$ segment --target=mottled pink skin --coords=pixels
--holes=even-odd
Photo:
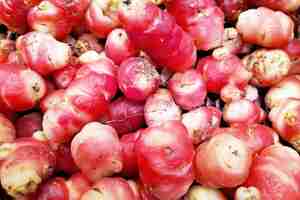
[[[115,64],[120,65],[122,62],[131,57],[137,56],[138,52],[138,50],[134,45],[132,41],[129,38],[125,30],[120,28],[117,28],[110,32],[110,33],[107,37],[107,39],[105,45],[105,53],[109,58],[113,60]]]
[[[295,11],[300,7],[300,3],[299,1],[289,0],[250,0],[249,3],[256,6],[264,6],[274,10],[280,10],[284,12],[291,12]]]
[[[119,25],[119,21],[116,10],[117,9],[113,7],[118,3],[111,1],[113,0],[91,0],[90,4],[87,11],[85,15],[85,23],[88,29],[99,38],[105,38],[113,29],[118,27]]]
[[[43,1],[38,5],[30,9],[27,16],[27,21],[29,25],[32,30],[50,33],[54,37],[61,40],[66,38],[71,31],[72,29],[72,25],[71,25],[66,17],[66,14],[62,8],[58,7],[54,4],[47,0]]]
[[[6,117],[5,115],[1,114],[0,115],[0,145],[4,143],[14,142],[13,141],[15,140],[16,136],[16,130],[13,123],[7,118]]]
[[[239,99],[241,100],[236,100],[229,103],[225,105],[223,113],[223,117],[224,121],[231,125],[240,124],[247,124],[260,123],[263,119],[261,115],[262,115],[263,110],[254,102],[250,101],[246,99]]]
[[[246,144],[252,153],[255,154],[260,152],[267,147],[279,143],[279,139],[277,133],[271,128],[267,126],[259,124],[250,124],[252,125],[238,124],[240,125],[236,125],[229,128],[222,128],[216,129],[213,133],[213,135],[224,134],[224,133],[229,134],[230,134],[246,143]]]
[[[1,24],[3,24],[8,27],[9,30],[20,33],[23,33],[28,29],[26,17],[28,12],[30,8],[38,4],[39,4],[40,0],[33,0],[29,1],[21,0],[6,0],[0,2],[0,9],[1,11],[0,16],[0,20]]]
[[[170,121],[157,126],[148,128],[142,131],[139,139],[136,144],[136,150],[138,162],[139,173],[141,180],[145,187],[145,190],[159,199],[170,200],[181,198],[187,191],[194,179],[193,168],[192,164],[194,155],[194,150],[191,139],[189,137],[186,129],[182,123],[178,121]]]
[[[17,119],[15,123],[16,130],[16,134],[18,138],[23,137],[32,137],[34,132],[41,130],[42,130],[42,116],[41,114],[37,112],[32,112],[34,113],[27,114]]]
[[[197,69],[202,75],[207,84],[207,92],[220,93],[221,89],[227,84],[232,84],[236,85],[240,87],[246,86],[251,78],[251,73],[246,70],[243,65],[241,61],[237,56],[233,55],[226,55],[222,56],[217,55],[209,56],[203,58],[198,61]]]
[[[109,106],[108,112],[105,115],[103,119],[100,120],[106,124],[112,126],[116,130],[119,135],[136,131],[144,125],[144,103],[132,101],[127,99],[124,97],[120,97],[112,102]]]
[[[162,123],[172,120],[181,120],[181,111],[179,106],[177,106],[172,97],[171,93],[166,89],[158,89],[155,93],[148,98],[145,104],[144,111],[144,115],[146,124],[150,127],[151,126],[156,126],[161,124]]]
[[[291,60],[296,60],[300,58],[300,39],[294,39],[290,41],[289,42],[283,49],[286,53],[290,56]]]
[[[23,138],[16,141],[5,146],[1,146],[1,148],[5,149],[6,156],[4,160],[1,164],[0,173],[1,171],[1,178],[0,176],[2,186],[10,196],[17,197],[35,192],[39,184],[51,176],[54,170],[55,164],[56,162],[55,155],[52,151],[47,144],[30,138]],[[24,173],[22,178],[20,178],[20,173]]]
[[[286,76],[287,76],[291,68],[291,61],[288,55],[285,51],[277,49],[259,49],[248,55],[243,58],[243,63],[246,69],[253,74],[251,81],[252,84],[259,87],[268,87],[272,86],[276,84],[280,81]]]
[[[59,172],[63,172],[70,175],[75,173],[79,171],[79,169],[76,165],[74,161],[71,153],[71,149],[70,144],[61,144],[55,152],[56,156],[56,168],[55,170]]]
[[[135,149],[136,143],[140,136],[141,132],[140,130],[134,133],[131,133],[123,135],[120,140],[122,147],[122,152],[123,164],[122,175],[124,175],[126,177],[137,177],[139,171],[138,169],[137,158]]]
[[[11,64],[2,64],[0,67],[0,79],[1,100],[4,106],[5,107],[1,109],[7,110],[8,109],[14,111],[23,111],[28,110],[32,108],[43,98],[47,91],[46,84],[43,78],[39,74],[34,71],[24,67],[23,65]]]
[[[23,65],[24,63],[24,62],[21,57],[20,53],[17,51],[14,51],[10,52],[10,53],[7,59],[7,63],[12,64],[18,64]]]
[[[207,92],[206,89],[206,84],[202,77],[200,73],[193,69],[186,71],[183,73],[175,73],[172,77],[168,82],[168,88],[172,94],[173,97],[176,103],[183,109],[187,110],[191,110],[203,104],[206,97]]]
[[[241,12],[247,9],[247,0],[216,0],[217,3],[223,11],[226,17],[229,21],[235,21],[238,17]]]
[[[64,143],[70,141],[74,134],[80,131],[80,130],[86,123],[97,120],[102,114],[106,112],[108,104],[107,100],[105,98],[104,93],[110,93],[115,89],[111,82],[109,76],[92,73],[80,79],[73,81],[71,85],[65,90],[64,101],[57,106],[47,110],[44,115],[43,122],[43,131],[53,147],[57,146],[59,144]]]
[[[20,53],[23,60],[26,65],[43,75],[48,75],[56,70],[64,68],[70,62],[71,56],[71,48],[65,43],[60,42],[54,39],[50,34],[39,32],[30,32],[26,34],[21,36],[17,40],[17,48]]]
[[[246,99],[253,102],[259,99],[258,89],[256,87],[249,85],[246,86],[242,88],[237,87],[236,85],[228,84],[224,86],[221,91],[220,94],[221,99],[226,103],[230,103],[230,102],[242,99]]]
[[[80,200],[95,200],[99,199],[120,200],[120,199],[125,200],[137,200],[131,188],[125,179],[117,177],[112,178],[112,177],[108,178],[104,178],[97,182],[85,193],[83,195]]]
[[[116,131],[112,127],[95,122],[93,122],[84,126],[82,130],[76,135],[72,141],[71,146],[72,157],[73,157],[75,162],[85,176],[86,175],[92,182],[99,181],[102,177],[110,176],[116,173],[121,172],[123,164],[122,163],[122,148]]]
[[[272,145],[272,146],[265,148],[259,155],[255,157],[249,176],[247,180],[244,184],[247,187],[255,187],[260,193],[261,199],[268,200],[281,200],[300,199],[300,184],[299,180],[300,170],[300,159],[298,154],[292,148],[280,145]],[[284,164],[284,163],[288,163],[288,167]]]
[[[247,178],[251,166],[252,158],[252,153],[248,147],[245,142],[232,135],[225,132],[221,134],[217,134],[208,141],[199,145],[197,149],[195,158],[194,163],[194,169],[196,177],[196,181],[201,184],[205,186],[214,187],[212,188],[235,187],[241,185]]]
[[[85,176],[81,173],[75,173],[66,181],[66,185],[68,189],[69,193],[69,197],[68,200],[80,200],[81,196],[90,188],[91,184],[89,180],[88,180],[86,176]]]
[[[38,200],[68,200],[68,189],[66,186],[66,182],[63,178],[57,177],[54,178],[49,180],[40,187],[38,192],[37,199]]]
[[[56,90],[53,92],[44,97],[40,103],[40,108],[43,113],[50,109],[55,107],[59,105],[59,104],[63,102],[64,92],[66,90],[60,89],[61,90]]]
[[[123,27],[126,31],[136,47],[140,48],[146,52],[151,58],[156,63],[160,66],[164,66],[173,71],[184,71],[192,67],[196,60],[196,48],[191,37],[178,25],[176,24],[175,20],[167,11],[163,11],[158,7],[150,2],[146,3],[139,1],[133,1],[125,8],[120,10],[120,20]]]
[[[140,57],[132,57],[122,62],[118,70],[118,83],[119,87],[123,93],[128,99],[138,101],[144,101],[159,88],[160,82],[160,74],[156,71],[156,67],[151,62],[144,58]]]
[[[265,97],[265,102],[268,107],[271,108],[281,105],[279,104],[289,98],[300,99],[300,76],[296,75],[292,75],[285,78],[277,84],[272,87],[267,93]]]
[[[260,7],[256,9],[250,9],[241,13],[239,16],[236,26],[238,30],[241,34],[244,41],[248,43],[255,44],[265,47],[270,48],[279,48],[284,46],[288,44],[288,42],[294,38],[294,23],[291,18],[287,15],[279,11],[274,11],[268,8]]]
[[[222,116],[222,112],[218,109],[214,107],[209,106],[207,107],[200,107],[190,111],[182,115],[182,122],[185,126],[188,131],[189,135],[192,140],[194,145],[197,145],[212,137],[213,133],[214,130],[220,126]]]
[[[299,142],[300,134],[299,130],[300,130],[299,124],[300,118],[300,100],[291,98],[284,101],[283,101],[276,107],[272,108],[271,112],[269,114],[269,118],[272,123],[273,128],[274,128],[283,139],[287,141],[291,144],[298,150],[300,149]]]
[[[80,25],[84,19],[84,17],[90,3],[90,0],[71,0],[67,1],[63,0],[48,0],[57,6],[63,9],[64,9],[65,13],[66,13],[66,17],[71,25],[74,27],[80,26]]]
[[[103,50],[103,46],[99,43],[97,37],[91,34],[82,34],[78,39],[74,45],[75,53],[79,56],[88,51],[95,51],[99,53]]]
[[[66,89],[71,83],[75,77],[77,72],[78,68],[77,66],[70,65],[66,67],[65,67],[62,69],[55,71],[52,76],[53,78],[53,80],[58,89]]]

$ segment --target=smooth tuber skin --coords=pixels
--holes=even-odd
[[[27,14],[31,7],[35,6],[35,5],[39,4],[40,0],[33,0],[29,1],[21,0],[5,0],[0,2],[0,9],[1,11],[0,16],[0,20],[1,24],[4,24],[10,30],[14,32],[20,33],[24,33],[28,28],[27,25]]]
[[[135,47],[133,43],[129,38],[125,30],[120,28],[117,28],[110,32],[110,33],[107,37],[107,39],[105,45],[105,53],[109,58],[113,60],[115,64],[120,65],[122,62],[131,57],[137,56],[138,52],[137,48]]]
[[[290,59],[287,53],[282,50],[274,49],[269,50],[267,49],[261,49],[257,50],[243,58],[243,63],[248,71],[252,72],[253,76],[251,82],[255,85],[259,87],[268,87],[272,86],[282,80],[286,76],[288,75],[291,65]]]
[[[155,126],[171,120],[181,120],[181,111],[174,101],[170,92],[166,89],[158,89],[155,93],[148,98],[145,104],[144,111],[144,115],[146,124],[150,127],[151,126]]]
[[[191,139],[189,137],[186,129],[182,123],[178,121],[169,121],[157,126],[148,128],[142,131],[139,139],[136,144],[136,149],[140,179],[144,185],[146,190],[155,197],[162,200],[172,200],[181,198],[187,191],[194,179],[193,168],[192,164],[194,155],[194,150]]]
[[[191,110],[202,105],[203,104],[207,94],[206,85],[206,84],[200,73],[193,69],[186,71],[182,73],[175,73],[172,77],[168,82],[168,88],[172,95],[175,101],[182,109],[187,110]]]
[[[121,172],[123,164],[122,163],[122,148],[116,131],[112,127],[95,122],[86,124],[81,131],[76,135],[72,141],[71,146],[72,157],[77,165],[86,176],[93,182],[98,181],[103,177],[110,176],[116,173]]]
[[[154,4],[149,2],[145,3],[145,1],[133,0],[128,5],[124,6],[120,9],[119,16],[121,23],[136,47],[145,51],[151,58],[156,63],[160,66],[164,66],[173,71],[184,71],[192,67],[196,60],[196,48],[190,35],[186,34],[180,26],[176,24],[175,19],[167,12],[162,10]]]
[[[299,182],[300,162],[300,158],[296,151],[295,152],[292,148],[280,145],[273,145],[266,148],[257,156],[255,158],[253,162],[249,176],[244,186],[249,187],[251,191],[256,193],[260,193],[261,199],[265,200],[281,200],[300,199],[300,186]],[[248,193],[249,189],[244,191],[238,190],[241,196],[246,194],[244,192]],[[288,163],[288,167],[284,164],[284,163]]]
[[[268,8],[264,7],[260,7],[256,9],[250,9],[241,13],[239,16],[236,27],[241,34],[244,41],[248,43],[255,44],[265,47],[270,48],[279,48],[287,45],[290,40],[294,38],[294,23],[290,17],[284,13],[279,11],[274,11]]]
[[[144,119],[144,103],[128,100],[127,98],[123,97],[119,97],[119,98],[110,103],[108,110],[103,119],[101,119],[102,122],[113,127],[117,132],[120,135],[136,131],[143,126],[145,122]]]
[[[75,44],[74,47],[75,54],[79,56],[83,54],[88,51],[95,51],[99,53],[103,50],[103,47],[99,42],[96,36],[95,36],[91,34],[82,34],[78,39]]]
[[[247,0],[216,0],[217,3],[223,11],[227,20],[232,21],[236,21],[241,12],[242,12],[247,9],[248,5],[246,4],[248,3]]]
[[[4,144],[0,148],[1,156],[5,157],[4,161],[1,163],[0,174],[1,184],[8,194],[13,197],[18,197],[32,193],[36,191],[40,183],[45,180],[51,176],[54,170],[55,164],[55,154],[51,150],[48,145],[42,142],[35,140],[31,138],[25,138],[27,139],[18,140],[13,143]]]
[[[0,79],[1,101],[3,102],[3,106],[13,111],[23,111],[28,110],[32,108],[43,98],[47,91],[46,84],[43,78],[36,72],[21,65],[13,64],[0,64]]]
[[[134,133],[131,133],[123,135],[120,140],[122,148],[122,152],[123,164],[122,174],[126,177],[135,177],[137,176],[139,171],[138,168],[136,153],[135,149],[136,143],[138,140],[142,131],[143,130],[140,130]]]
[[[249,0],[250,4],[257,6],[264,6],[274,10],[280,10],[284,12],[291,12],[295,11],[300,7],[300,3],[299,1],[289,0],[275,0],[277,1],[271,0]]]
[[[13,123],[2,114],[0,114],[0,145],[5,143],[9,143],[14,141],[16,137],[16,130]]]
[[[175,17],[177,23],[187,32],[191,35],[198,50],[205,50],[205,51],[213,49],[221,45],[222,43],[224,31],[224,14],[220,8],[215,5],[215,1],[209,0],[199,0],[195,1],[187,0],[171,0],[167,5],[167,9],[169,13]]]
[[[196,181],[201,184],[205,186],[214,187],[212,188],[234,187],[238,186],[243,183],[247,179],[251,165],[252,159],[252,153],[248,147],[245,142],[230,134],[224,132],[213,137],[208,141],[204,143],[200,144],[196,151],[196,155],[194,159],[194,169],[196,177]]]
[[[49,94],[42,99],[40,103],[40,108],[43,113],[44,113],[48,110],[52,108],[54,108],[58,106],[58,105],[64,101],[63,99],[64,97],[65,90],[61,89],[60,90],[56,90],[53,92]]]
[[[66,89],[71,83],[74,79],[76,75],[78,68],[78,66],[70,64],[70,65],[63,68],[54,72],[52,76],[53,80],[55,84],[58,89]]]
[[[272,123],[273,128],[275,129],[282,138],[290,143],[298,152],[300,149],[299,137],[300,138],[299,132],[300,128],[299,126],[300,116],[300,100],[291,98],[284,101],[278,106],[273,108],[269,114],[269,118]]]
[[[88,191],[91,185],[91,182],[87,179],[86,175],[85,177],[82,173],[75,173],[66,181],[66,185],[68,189],[69,193],[69,200],[80,200],[81,196],[87,191]]]
[[[60,42],[54,39],[50,34],[39,32],[30,32],[24,35],[23,35],[18,38],[16,43],[17,49],[20,53],[23,60],[26,65],[43,75],[47,75],[55,71],[63,68],[70,62],[71,56],[71,48],[65,43]]]
[[[198,185],[195,185],[191,187],[186,195],[185,194],[184,200],[205,200],[209,199],[216,200],[227,200],[227,199],[224,194],[220,191],[219,190],[207,187]]]
[[[215,107],[207,106],[209,107],[200,107],[183,114],[182,117],[182,122],[188,131],[189,135],[192,140],[194,145],[197,145],[203,142],[211,137],[214,130],[220,126],[222,116],[222,112],[218,109]]]
[[[265,118],[265,113],[263,109],[258,105],[254,102],[250,101],[246,99],[243,99],[239,100],[233,101],[225,105],[223,113],[223,117],[224,121],[231,125],[238,124],[249,124],[258,123],[262,122]]]
[[[50,1],[46,0],[44,1],[43,1],[38,5],[31,8],[27,16],[27,20],[29,25],[32,30],[51,34],[54,37],[61,40],[65,39],[71,31],[72,29],[72,25],[71,25],[66,17],[66,13],[65,12],[62,8],[58,7]]]
[[[272,87],[267,93],[265,97],[265,101],[266,105],[270,108],[273,108],[280,105],[280,103],[286,100],[286,99],[291,98],[300,99],[300,76],[296,75],[292,75],[294,76],[290,76],[286,77],[281,81],[277,84]]]
[[[32,137],[34,133],[35,132],[41,130],[42,130],[42,116],[40,113],[36,112],[32,112],[32,113],[27,114],[17,119],[15,123],[16,131],[17,138],[26,137]]]
[[[118,27],[120,23],[119,20],[117,12],[119,5],[120,1],[118,0],[91,0],[88,8],[85,15],[85,23],[88,29],[99,38],[106,38],[109,33],[114,29]]]
[[[118,70],[118,83],[119,87],[123,93],[128,99],[136,101],[144,101],[159,88],[160,82],[160,76],[156,69],[155,65],[151,63],[151,62],[144,58],[138,57],[132,57],[122,62]]]
[[[199,60],[197,67],[197,69],[202,75],[207,85],[207,91],[210,92],[219,94],[221,90],[224,86],[228,84],[232,84],[241,87],[246,86],[252,76],[252,74],[246,70],[241,61],[237,56],[229,54],[230,55],[214,55],[205,57]]]
[[[121,178],[116,177],[114,178],[104,178],[94,184],[88,191],[83,194],[80,200],[107,200],[105,199],[114,200],[121,200],[119,199],[126,200],[137,200],[135,197],[134,193],[129,185],[126,180]]]
[[[250,101],[254,102],[259,99],[258,89],[255,87],[251,85],[248,85],[242,88],[240,88],[235,85],[231,84],[226,84],[222,89],[220,93],[220,96],[223,102],[228,103],[242,99],[246,99]]]

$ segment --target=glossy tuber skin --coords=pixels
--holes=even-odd
[[[110,33],[107,37],[107,39],[105,45],[105,53],[109,58],[113,60],[115,64],[120,65],[122,62],[131,57],[137,56],[138,52],[137,48],[135,47],[133,43],[129,38],[125,30],[120,28],[117,28],[110,32]]]
[[[143,130],[140,130],[134,133],[131,133],[123,135],[120,140],[122,148],[123,167],[122,171],[122,175],[123,175],[126,177],[135,177],[137,176],[139,171],[138,168],[136,152],[135,147],[138,140],[142,131]]]
[[[269,118],[272,123],[273,128],[274,128],[283,139],[287,141],[294,146],[295,149],[299,151],[300,149],[299,140],[300,136],[299,134],[300,126],[299,128],[300,114],[300,100],[291,98],[284,101],[278,106],[273,108],[269,114]]]
[[[257,196],[261,195],[261,199],[267,200],[272,199],[281,200],[300,199],[300,186],[299,182],[300,162],[300,158],[296,151],[295,152],[292,148],[280,145],[273,145],[265,149],[254,159],[248,179],[244,185],[247,187],[251,187],[250,190]],[[249,189],[245,191],[238,190],[240,196],[245,195],[245,192],[248,193]],[[283,163],[288,163],[288,167]]]
[[[107,113],[105,114],[104,119],[101,119],[102,122],[113,127],[117,132],[120,135],[136,131],[143,126],[145,122],[144,119],[144,103],[132,101],[124,97],[119,97],[119,98],[110,103],[109,108]]]
[[[75,134],[79,132],[82,127],[87,123],[98,119],[106,112],[108,104],[108,94],[113,94],[116,88],[112,85],[112,81],[111,77],[104,74],[99,74],[91,73],[91,74],[76,80],[66,89],[64,94],[63,101],[57,106],[55,106],[47,110],[43,118],[43,132],[53,148],[57,148],[58,145],[70,141]],[[107,96],[103,95],[107,94]]]
[[[182,123],[178,121],[170,121],[164,123],[159,126],[148,128],[142,131],[140,138],[137,142],[136,146],[136,150],[138,162],[139,173],[141,180],[144,185],[146,190],[155,197],[162,200],[169,200],[178,199],[183,196],[191,185],[194,179],[193,168],[192,164],[194,155],[194,150],[191,139],[189,137],[186,129]]]
[[[42,116],[40,113],[36,112],[32,112],[32,113],[27,114],[17,119],[15,123],[16,130],[16,134],[18,138],[25,137],[32,137],[34,133],[35,132],[41,130],[42,130]]]
[[[50,34],[38,32],[30,32],[26,34],[21,36],[17,40],[17,45],[16,43],[17,48],[21,55],[26,65],[43,75],[47,75],[57,70],[64,68],[69,62],[71,58],[71,51],[70,47],[66,44],[58,41],[53,38]]]
[[[205,81],[204,80],[199,72],[193,69],[186,71],[182,73],[175,73],[172,77],[168,82],[168,87],[175,101],[182,109],[187,110],[191,110],[202,105],[203,104],[207,94],[206,85]]]
[[[252,74],[246,70],[241,61],[237,56],[228,54],[230,55],[214,55],[205,57],[199,60],[197,67],[197,69],[202,75],[207,85],[207,91],[210,92],[219,94],[221,90],[224,86],[228,84],[232,84],[241,87],[246,86],[252,76]]]
[[[244,182],[247,179],[251,165],[252,159],[252,153],[248,147],[245,142],[232,135],[228,133],[224,132],[213,137],[208,141],[199,145],[197,149],[196,154],[194,161],[194,169],[196,177],[196,181],[204,186],[208,186],[213,188],[234,187],[238,186]]]
[[[218,109],[215,107],[207,106],[209,107],[200,107],[183,114],[182,117],[182,122],[188,131],[189,135],[192,140],[194,145],[197,145],[203,142],[211,137],[214,130],[220,126],[222,116],[222,112]]]
[[[0,64],[0,85],[1,95],[0,101],[4,103],[1,109],[7,108],[13,111],[24,111],[33,108],[46,94],[47,89],[46,84],[43,78],[39,74],[32,70],[24,67],[25,66],[14,64]]]
[[[0,114],[0,145],[5,143],[9,143],[14,141],[16,137],[16,130],[13,123],[2,114]]]
[[[296,75],[292,75],[294,76],[290,76],[286,77],[281,81],[277,84],[272,87],[267,93],[265,97],[265,101],[266,105],[270,108],[273,108],[280,105],[280,103],[286,100],[286,99],[291,98],[300,99],[300,76]]]
[[[51,150],[48,145],[44,143],[30,138],[27,138],[22,140],[18,140],[12,143],[5,144],[0,147],[0,151],[2,152],[1,156],[6,158],[1,164],[0,173],[1,184],[8,194],[13,197],[18,197],[32,193],[36,191],[39,184],[51,176],[54,170],[55,164],[55,154]]]
[[[145,104],[144,111],[144,115],[146,124],[150,127],[151,126],[156,126],[168,121],[173,120],[181,120],[181,111],[179,106],[177,106],[172,97],[171,93],[166,89],[158,89],[155,93],[148,98]]]
[[[242,12],[247,9],[248,5],[246,4],[248,3],[247,0],[216,0],[217,3],[223,11],[227,20],[232,21],[238,20],[237,19],[241,12]]]
[[[272,86],[282,80],[286,76],[287,76],[289,71],[291,67],[291,63],[288,54],[281,50],[274,49],[270,50],[266,49],[257,50],[243,58],[243,63],[247,70],[253,73],[253,76],[251,82],[255,85],[261,87],[268,87]]]
[[[74,65],[70,65],[54,72],[52,76],[55,84],[58,89],[66,89],[71,83],[74,79],[76,75],[78,68],[79,67]]]
[[[116,177],[114,178],[104,178],[94,184],[88,191],[84,193],[80,199],[81,200],[101,200],[99,199],[108,200],[121,200],[119,199],[126,200],[139,200],[137,199],[136,199],[134,193],[129,185],[126,180],[121,178]]]
[[[5,0],[0,2],[0,11],[1,9],[0,18],[0,23],[5,25],[9,29],[14,32],[23,33],[28,29],[27,24],[26,16],[31,7],[35,6],[36,5],[41,1],[39,0],[33,0],[29,1],[23,0]]]
[[[151,62],[144,58],[138,57],[133,57],[123,61],[118,70],[118,83],[119,87],[123,93],[128,99],[136,101],[144,101],[152,94],[157,90],[160,84],[160,76],[155,67]]]
[[[249,0],[250,4],[258,6],[264,6],[274,10],[280,10],[284,12],[291,12],[295,11],[300,7],[300,3],[299,1],[289,0],[275,0],[277,1],[271,0]]]
[[[71,25],[66,17],[66,13],[65,12],[62,8],[58,7],[50,1],[46,0],[44,1],[43,1],[38,5],[31,8],[27,16],[27,20],[29,25],[32,30],[51,34],[54,37],[61,40],[66,38],[71,31],[72,29],[72,25]]]
[[[101,38],[105,38],[113,29],[118,27],[120,22],[118,16],[117,12],[119,5],[119,0],[91,0],[88,8],[85,15],[85,23],[89,30],[98,37]]]
[[[250,101],[246,99],[242,99],[240,100],[232,101],[232,102],[225,105],[223,113],[223,117],[224,121],[231,125],[240,124],[250,124],[262,122],[265,118],[265,113],[263,109],[258,105],[254,102]]]
[[[195,185],[191,187],[186,195],[185,194],[184,200],[205,200],[209,199],[216,200],[227,200],[227,199],[224,194],[220,191],[219,190],[207,187],[198,185]]]
[[[97,37],[92,34],[82,34],[78,39],[76,42],[74,46],[75,50],[74,50],[77,55],[79,56],[83,54],[88,51],[95,51],[99,53],[103,50],[103,47],[99,42],[97,38]]]
[[[220,8],[216,6],[214,1],[207,1],[199,0],[195,1],[187,0],[171,0],[167,5],[167,9],[169,13],[175,17],[176,21],[184,30],[190,34],[193,39],[198,50],[205,50],[205,51],[216,48],[222,44],[223,37],[224,31],[224,13]]]
[[[294,38],[294,23],[290,17],[282,12],[278,11],[274,11],[268,8],[260,7],[256,9],[250,9],[241,13],[239,16],[236,26],[238,30],[241,34],[244,41],[248,43],[255,44],[265,47],[270,48],[279,48],[287,45],[290,40]]]
[[[167,12],[162,10],[154,4],[149,2],[145,3],[144,1],[134,0],[129,3],[129,5],[123,6],[119,13],[121,23],[136,47],[145,51],[151,58],[156,63],[160,66],[164,66],[173,71],[184,71],[192,67],[196,60],[196,48],[191,37],[186,33],[183,30],[180,26],[176,24],[175,19]]]
[[[98,181],[103,177],[110,176],[116,173],[121,172],[123,164],[122,163],[122,148],[116,131],[112,127],[95,122],[86,124],[81,131],[76,135],[72,141],[71,146],[72,157],[77,165],[86,176],[93,182]]]
[[[56,90],[53,92],[47,95],[41,100],[40,104],[40,108],[43,113],[44,113],[48,110],[52,108],[54,108],[58,106],[59,104],[63,102],[63,101],[65,90],[61,89],[60,90]]]

